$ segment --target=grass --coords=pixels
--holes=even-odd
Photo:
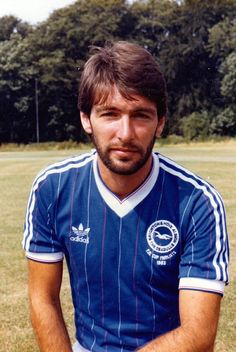
[[[77,154],[79,150],[73,149],[48,148],[48,151],[32,149],[18,149],[14,148],[10,150],[5,148],[0,150],[0,187],[1,191],[0,204],[0,237],[1,241],[0,262],[0,275],[1,279],[0,292],[0,304],[1,308],[0,319],[0,352],[38,352],[28,316],[27,287],[27,278],[26,261],[21,248],[21,244],[24,216],[28,196],[32,181],[39,170],[54,161],[62,159],[69,155]],[[193,171],[202,176],[217,187],[224,199],[226,206],[231,247],[231,265],[230,269],[231,283],[226,289],[226,293],[222,303],[221,316],[215,351],[220,352],[231,352],[236,351],[236,257],[235,253],[236,245],[236,218],[235,214],[236,204],[236,189],[235,185],[236,165],[236,142],[226,141],[225,142],[166,145],[159,147],[160,152],[176,160]],[[73,312],[70,300],[69,285],[67,273],[65,271],[62,294],[62,301],[66,319],[72,339],[74,339]]]

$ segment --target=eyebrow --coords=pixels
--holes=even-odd
[[[121,110],[117,108],[112,106],[104,105],[100,105],[98,106],[99,105],[95,106],[95,110],[98,112],[101,112],[105,110],[114,111],[119,111]]]
[[[130,111],[133,113],[149,113],[154,114],[152,113],[157,113],[157,110],[153,108],[146,108],[138,107]],[[96,106],[95,108],[98,113],[104,111],[108,110],[111,111],[119,111],[121,110],[114,106],[104,105],[99,105],[101,106]]]
[[[152,113],[157,113],[157,110],[153,108],[137,108],[133,110],[134,113],[138,112],[149,113],[154,114]]]

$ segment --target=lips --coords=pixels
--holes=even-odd
[[[125,153],[126,152],[139,152],[139,148],[136,146],[131,145],[123,146],[113,145],[115,146],[111,146],[109,149],[111,150],[123,152]]]
[[[137,152],[137,149],[123,148],[111,148],[111,150],[119,152],[125,152],[123,153],[130,152]]]
[[[117,155],[121,157],[125,157],[130,156],[134,154],[140,152],[136,149],[132,148],[111,148],[110,151],[113,152]]]

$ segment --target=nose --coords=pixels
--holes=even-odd
[[[127,142],[133,139],[134,139],[134,133],[135,135],[134,127],[130,118],[128,115],[122,115],[120,119],[119,127],[117,135],[120,141],[125,142]]]

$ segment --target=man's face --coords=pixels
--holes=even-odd
[[[132,175],[144,167],[148,161],[150,162],[152,150],[156,137],[160,136],[164,126],[164,119],[158,120],[156,106],[155,104],[146,98],[138,95],[133,95],[132,99],[128,100],[123,97],[114,86],[105,102],[99,103],[93,106],[90,117],[81,112],[81,121],[86,132],[90,134],[93,142],[97,150],[100,161],[106,168],[114,173],[122,175]]]

